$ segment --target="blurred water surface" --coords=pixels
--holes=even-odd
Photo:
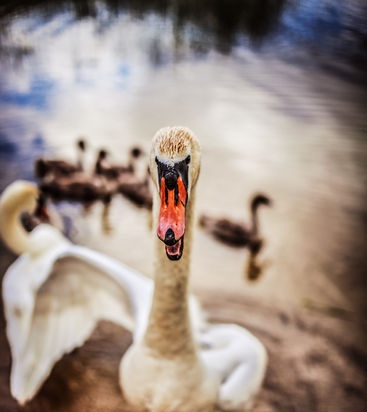
[[[258,297],[270,303],[277,301],[321,309],[328,313],[359,314],[366,299],[367,235],[366,189],[367,185],[366,110],[366,4],[361,1],[210,1],[177,1],[61,1],[52,2],[34,1],[2,2],[0,9],[0,190],[17,177],[33,179],[33,161],[38,156],[75,158],[75,141],[81,135],[87,139],[90,165],[101,146],[111,150],[115,161],[126,161],[129,148],[137,143],[148,151],[152,135],[162,126],[177,124],[189,126],[198,136],[202,144],[203,162],[198,191],[197,211],[249,220],[248,200],[255,191],[267,192],[274,202],[274,206],[260,211],[261,227],[266,243],[260,257],[264,270],[259,280],[252,284],[244,275],[248,257],[247,252],[220,245],[198,229],[195,237],[192,286],[197,290],[220,288]],[[153,261],[147,211],[136,208],[121,197],[115,197],[109,211],[109,231],[101,221],[102,207],[97,203],[86,212],[81,205],[61,204],[57,209],[73,223],[72,239],[114,256],[149,275]]]

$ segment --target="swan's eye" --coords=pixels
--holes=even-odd
[[[189,164],[191,160],[191,156],[189,155],[188,155],[185,160],[186,164]]]

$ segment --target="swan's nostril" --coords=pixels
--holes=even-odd
[[[175,244],[176,242],[175,235],[172,229],[170,227],[166,232],[164,242],[167,246],[171,246]]]

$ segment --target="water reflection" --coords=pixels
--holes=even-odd
[[[349,309],[352,304],[343,291],[352,288],[356,302],[364,299],[362,271],[367,266],[366,257],[360,251],[366,248],[365,189],[367,185],[365,133],[367,129],[363,102],[366,96],[362,77],[365,53],[364,5],[360,2],[332,2],[282,1],[233,1],[202,2],[175,1],[105,2],[22,2],[22,6],[4,5],[1,10],[0,59],[0,158],[2,166],[1,188],[16,178],[34,178],[33,161],[42,156],[75,159],[74,143],[78,136],[85,136],[91,146],[86,158],[87,170],[92,170],[98,152],[103,146],[111,150],[113,161],[127,163],[129,148],[137,144],[148,151],[151,137],[158,128],[171,124],[185,124],[197,133],[203,145],[203,162],[198,203],[199,212],[222,213],[241,219],[244,201],[255,191],[265,190],[275,201],[274,213],[264,213],[264,236],[267,242],[263,259],[223,248],[198,233],[193,269],[195,287],[208,287],[207,278],[199,275],[203,269],[211,274],[213,288],[233,288],[269,299],[289,299],[299,304],[304,297]],[[145,273],[150,274],[150,252],[141,260],[141,250],[149,251],[150,239],[146,210],[138,209],[120,196],[103,209],[102,204],[92,204],[85,216],[80,208],[59,204],[63,219],[78,225],[73,232],[76,240],[121,258],[123,248],[128,263]],[[260,279],[250,290],[244,288],[243,271],[248,265],[251,276],[257,273],[264,259],[267,263]],[[222,277],[223,272],[233,274],[230,282]],[[142,167],[140,177],[146,177],[146,168]],[[105,222],[101,233],[101,215]]]
[[[134,18],[143,19],[150,15],[155,14],[172,21],[176,39],[178,45],[182,36],[191,35],[193,40],[191,44],[192,48],[200,52],[205,50],[205,39],[211,39],[207,46],[215,47],[224,52],[228,52],[236,41],[239,33],[249,36],[251,40],[263,38],[277,23],[285,4],[285,0],[260,0],[256,2],[249,0],[245,1],[231,0],[224,3],[217,0],[199,2],[187,1],[142,1],[136,2],[107,0],[98,2],[97,1],[62,1],[48,2],[32,1],[24,2],[20,5],[5,5],[2,9],[1,16],[5,25],[15,16],[21,15],[26,16],[31,13],[38,15],[43,24],[51,17],[57,14],[69,13],[72,18],[78,20],[92,18],[98,20],[98,30],[102,32],[107,29],[116,17],[128,13]],[[28,53],[30,49],[17,49],[18,53]],[[201,33],[201,41],[194,40],[195,34]]]
[[[343,72],[350,72],[350,68],[335,65],[333,60],[325,61],[324,57],[337,58],[359,66],[362,71],[366,63],[366,34],[364,22],[367,12],[363,2],[355,1],[344,4],[337,2],[266,0],[253,1],[249,0],[244,1],[232,0],[225,2],[218,0],[200,2],[174,1],[142,1],[138,2],[120,1],[85,1],[57,1],[52,3],[43,1],[28,1],[16,5],[8,4],[2,7],[0,18],[2,29],[1,37],[2,41],[1,55],[19,65],[21,59],[31,56],[35,50],[28,43],[8,42],[9,28],[15,19],[34,17],[33,23],[26,28],[34,31],[40,25],[47,25],[57,16],[63,16],[63,23],[54,29],[53,35],[78,20],[94,20],[97,34],[102,35],[117,21],[128,14],[132,19],[144,22],[146,31],[149,25],[159,25],[159,31],[152,36],[149,51],[150,63],[156,65],[163,64],[178,58],[187,57],[187,49],[194,55],[202,55],[214,50],[224,53],[230,53],[237,47],[251,47],[293,60],[302,59],[303,64],[310,64],[310,53],[314,64],[319,61]],[[171,50],[167,49],[165,38],[169,32],[173,41]]]

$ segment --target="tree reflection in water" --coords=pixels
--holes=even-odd
[[[116,1],[112,0],[98,1],[81,1],[75,0],[50,2],[33,0],[2,5],[0,9],[0,20],[4,31],[7,24],[15,17],[26,16],[32,13],[39,16],[46,21],[59,13],[70,12],[76,20],[88,18],[97,19],[100,31],[110,26],[112,20],[124,13],[128,13],[138,19],[143,19],[152,13],[171,19],[177,49],[182,43],[184,38],[188,38],[188,44],[193,53],[204,54],[213,49],[226,54],[231,52],[232,47],[236,45],[240,36],[248,38],[249,43],[257,44],[276,27],[285,4],[285,0],[232,0],[226,1],[216,0],[194,1],[178,0],[173,2],[165,0]],[[28,55],[31,51],[26,48],[15,48],[12,53],[19,55]],[[159,54],[152,52],[153,59],[152,63],[160,64]],[[104,8],[102,13],[102,3]]]
[[[366,49],[367,35],[364,22],[367,14],[367,8],[358,0],[344,4],[334,1],[258,0],[204,0],[199,2],[192,0],[142,0],[136,1],[122,0],[118,1],[112,0],[97,1],[93,0],[67,0],[50,2],[43,0],[29,0],[20,2],[9,2],[0,6],[1,44],[6,37],[8,24],[15,18],[26,17],[33,13],[44,24],[58,14],[68,13],[76,20],[91,18],[96,21],[98,30],[102,31],[109,28],[113,20],[127,14],[137,19],[144,19],[154,15],[170,22],[172,32],[175,40],[173,54],[176,59],[181,57],[180,49],[184,46],[197,56],[205,55],[212,50],[225,54],[231,53],[235,47],[247,47],[289,59],[302,60],[303,64],[313,64],[321,59],[320,65],[352,79],[350,69],[333,63],[340,59],[360,70],[358,81],[365,81],[364,70],[366,63]],[[2,44],[0,48],[0,58],[4,56],[19,59],[30,54],[32,50],[25,46],[7,46]],[[160,65],[165,62],[163,48],[159,41],[152,41],[150,50],[151,64]]]

